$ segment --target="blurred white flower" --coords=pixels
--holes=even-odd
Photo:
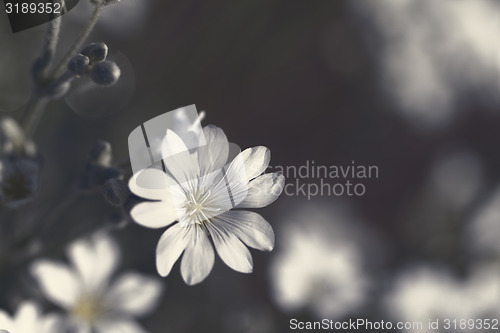
[[[32,272],[46,298],[67,311],[69,323],[77,333],[87,333],[92,331],[98,333],[112,333],[117,332],[138,333],[145,332],[133,318],[149,313],[156,305],[159,300],[162,290],[162,286],[158,280],[132,272],[124,273],[110,283],[111,277],[119,262],[119,249],[113,240],[108,236],[99,234],[87,240],[79,240],[70,245],[68,253],[72,266],[46,260],[37,260],[32,267]]]
[[[34,302],[28,301],[24,301],[19,306],[14,316],[12,317],[4,311],[0,309],[0,332],[21,333],[49,333],[60,332],[61,317],[53,314],[42,316],[38,307]]]
[[[214,265],[214,251],[209,239],[211,238],[219,255],[228,266],[239,272],[250,273],[253,267],[252,257],[246,246],[265,251],[271,251],[274,246],[274,233],[268,222],[257,213],[243,210],[233,211],[232,208],[257,208],[264,207],[275,201],[281,193],[284,185],[284,177],[278,173],[261,175],[268,166],[270,159],[270,150],[261,146],[247,149],[239,154],[231,161],[231,151],[234,146],[229,144],[223,130],[214,126],[207,126],[202,130],[207,144],[196,149],[188,150],[184,141],[175,132],[168,130],[162,145],[162,156],[170,156],[164,159],[165,172],[150,168],[137,173],[128,183],[132,192],[139,196],[157,202],[147,202],[139,204],[132,209],[131,214],[137,223],[150,228],[162,228],[179,221],[164,232],[157,246],[157,268],[160,276],[167,276],[180,255],[184,252],[181,265],[181,273],[185,282],[190,285],[198,283],[207,277]]]
[[[370,280],[363,267],[364,263],[362,256],[359,235],[355,236],[352,229],[345,226],[355,222],[353,218],[340,211],[333,210],[320,206],[306,206],[294,211],[290,218],[283,222],[284,226],[280,233],[282,237],[280,252],[274,256],[270,269],[274,300],[283,310],[290,313],[305,309],[309,310],[319,319],[326,318],[338,320],[358,309],[363,305],[367,298]]]
[[[409,332],[435,332],[435,330],[429,329],[427,325],[428,320],[461,319],[496,318],[500,315],[500,281],[498,277],[500,273],[499,267],[485,266],[474,269],[469,277],[462,281],[447,272],[429,267],[415,267],[403,273],[397,277],[392,288],[385,297],[385,307],[389,316],[394,320],[407,321],[423,321],[424,329],[407,330]],[[477,332],[482,330],[472,330]]]
[[[498,78],[500,71],[500,45],[498,41],[500,14],[500,3],[495,0],[390,0],[368,1],[356,1],[358,11],[363,17],[364,22],[373,22],[375,29],[369,29],[379,34],[379,57],[385,80],[385,87],[411,125],[418,127],[436,127],[448,124],[465,96],[464,92],[471,92],[493,102],[498,105],[499,101],[497,91],[500,86]]]

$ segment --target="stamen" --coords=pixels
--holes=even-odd
[[[208,190],[201,199],[200,204],[203,204],[209,197],[211,193],[211,192],[212,191]]]

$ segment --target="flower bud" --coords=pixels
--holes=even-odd
[[[38,162],[33,159],[25,158],[21,158],[19,159],[4,159],[0,160],[0,197],[7,206],[11,208],[16,208],[26,203],[33,198],[39,187],[39,179],[40,167]]]
[[[110,166],[112,159],[112,151],[111,144],[108,142],[103,140],[99,140],[93,147],[90,152],[88,157],[90,163],[105,166]]]
[[[14,119],[8,117],[0,119],[0,155],[4,155],[8,154],[21,150],[23,146],[25,141],[25,137],[24,133],[18,124]]]
[[[89,67],[90,60],[88,56],[81,54],[77,55],[71,59],[68,65],[68,70],[77,75],[81,75],[85,74],[88,70],[88,65]]]
[[[102,42],[97,42],[99,43],[93,43],[84,48],[81,52],[81,54],[86,56],[89,58],[90,64],[93,64],[104,61],[106,59],[108,52],[108,48],[106,44]]]
[[[31,140],[27,140],[25,136],[24,132],[15,120],[9,117],[5,117],[0,119],[0,156],[16,155],[33,156],[36,154],[36,146]]]
[[[110,204],[114,206],[119,207],[123,205],[127,199],[130,194],[128,187],[122,179],[113,178],[108,180],[104,183],[103,190],[103,195],[106,201]]]
[[[120,68],[114,62],[110,61],[104,61],[96,64],[92,67],[90,74],[92,80],[96,83],[100,85],[107,86],[111,85],[117,82],[121,74]]]

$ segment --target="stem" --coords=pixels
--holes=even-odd
[[[28,103],[23,116],[22,122],[22,126],[25,133],[27,139],[31,139],[33,136],[36,128],[40,120],[42,114],[45,108],[47,101],[45,98],[41,97],[37,94],[34,94]]]
[[[46,77],[50,68],[53,59],[56,52],[56,49],[59,37],[61,22],[62,20],[60,16],[49,22],[42,50],[41,56],[43,60],[43,66],[40,71],[41,77]]]
[[[47,214],[40,220],[44,222],[43,226],[39,232],[42,235],[47,232],[52,225],[56,224],[59,220],[62,214],[74,203],[80,198],[82,192],[76,191],[72,191],[71,194],[67,195],[64,200],[55,207]]]
[[[63,58],[59,64],[53,72],[51,76],[56,77],[62,74],[71,59],[81,48],[84,42],[87,38],[97,22],[100,15],[104,6],[103,4],[97,4],[95,9],[85,29],[73,45],[68,51]]]
[[[97,22],[104,5],[98,3],[86,27],[77,40],[65,55],[50,77],[42,82],[38,78],[36,81],[36,88],[24,112],[22,121],[24,130],[28,139],[32,138],[45,108],[48,98],[43,96],[44,87],[50,86],[55,82],[59,82],[67,65],[74,54],[79,50]],[[47,77],[47,72],[54,56],[60,30],[61,16],[50,22],[47,32],[44,45],[42,49],[41,64],[42,66],[38,73]],[[41,77],[38,74],[37,78]]]

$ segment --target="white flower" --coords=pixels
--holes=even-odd
[[[285,227],[280,234],[282,236],[280,252],[274,256],[270,268],[273,297],[278,306],[284,311],[292,314],[301,310],[309,310],[318,319],[327,318],[339,320],[347,315],[351,315],[363,305],[367,298],[370,281],[368,274],[363,268],[364,262],[362,254],[360,236],[356,230],[349,228],[357,221],[349,214],[344,214],[343,210],[327,208],[320,205],[302,205],[290,212],[291,216],[284,221]]]
[[[395,109],[406,117],[410,126],[436,127],[449,124],[463,106],[468,94],[472,93],[497,106],[499,101],[495,93],[499,85],[497,78],[500,72],[500,45],[497,41],[500,12],[500,3],[494,0],[459,1],[453,0],[390,0],[368,1],[361,0],[353,2],[360,11],[363,22],[373,21],[373,28],[367,30],[380,36],[379,55],[385,88],[399,106]],[[446,23],[441,19],[447,17]]]
[[[98,333],[112,333],[116,332],[139,333],[146,331],[135,322],[134,317],[140,316],[150,312],[156,305],[162,292],[162,287],[159,281],[133,272],[125,273],[115,279],[110,283],[111,276],[115,270],[119,261],[119,249],[112,239],[104,235],[97,235],[88,240],[80,240],[73,243],[68,249],[68,253],[72,266],[46,260],[40,260],[35,262],[32,267],[32,273],[40,285],[42,292],[48,300],[66,310],[68,314],[69,324],[79,333],[88,333],[92,331]]]
[[[190,285],[198,283],[207,277],[214,265],[214,251],[209,239],[211,238],[219,255],[228,266],[239,272],[250,273],[253,266],[251,254],[244,244],[250,247],[265,251],[271,251],[274,246],[274,233],[268,222],[257,213],[243,210],[230,210],[234,208],[257,208],[264,207],[275,201],[282,191],[285,177],[278,173],[261,175],[268,166],[270,159],[270,150],[261,146],[247,149],[239,154],[231,161],[231,157],[235,155],[234,145],[229,144],[223,130],[214,126],[207,126],[202,130],[207,144],[196,149],[188,150],[184,142],[175,132],[168,130],[162,146],[162,156],[170,156],[164,160],[166,172],[150,168],[139,172],[130,180],[129,185],[132,192],[141,197],[158,201],[138,204],[131,210],[131,215],[137,223],[150,228],[160,228],[168,226],[178,221],[164,232],[157,246],[157,268],[160,276],[167,276],[180,255],[184,252],[181,265],[181,273],[185,282]]]
[[[52,314],[44,316],[41,315],[39,309],[36,304],[30,301],[24,301],[19,307],[13,317],[9,316],[5,311],[0,310],[0,333],[6,332],[15,333],[51,333],[58,332],[61,322],[60,318],[56,315]]]
[[[445,271],[423,266],[413,268],[401,274],[397,277],[393,287],[385,297],[385,307],[391,319],[403,321],[420,321],[424,323],[424,329],[407,330],[410,332],[435,332],[435,330],[429,329],[427,325],[428,320],[458,319],[498,318],[500,314],[500,301],[498,296],[500,288],[499,268],[491,266],[481,266],[473,269],[469,277],[462,281]]]

